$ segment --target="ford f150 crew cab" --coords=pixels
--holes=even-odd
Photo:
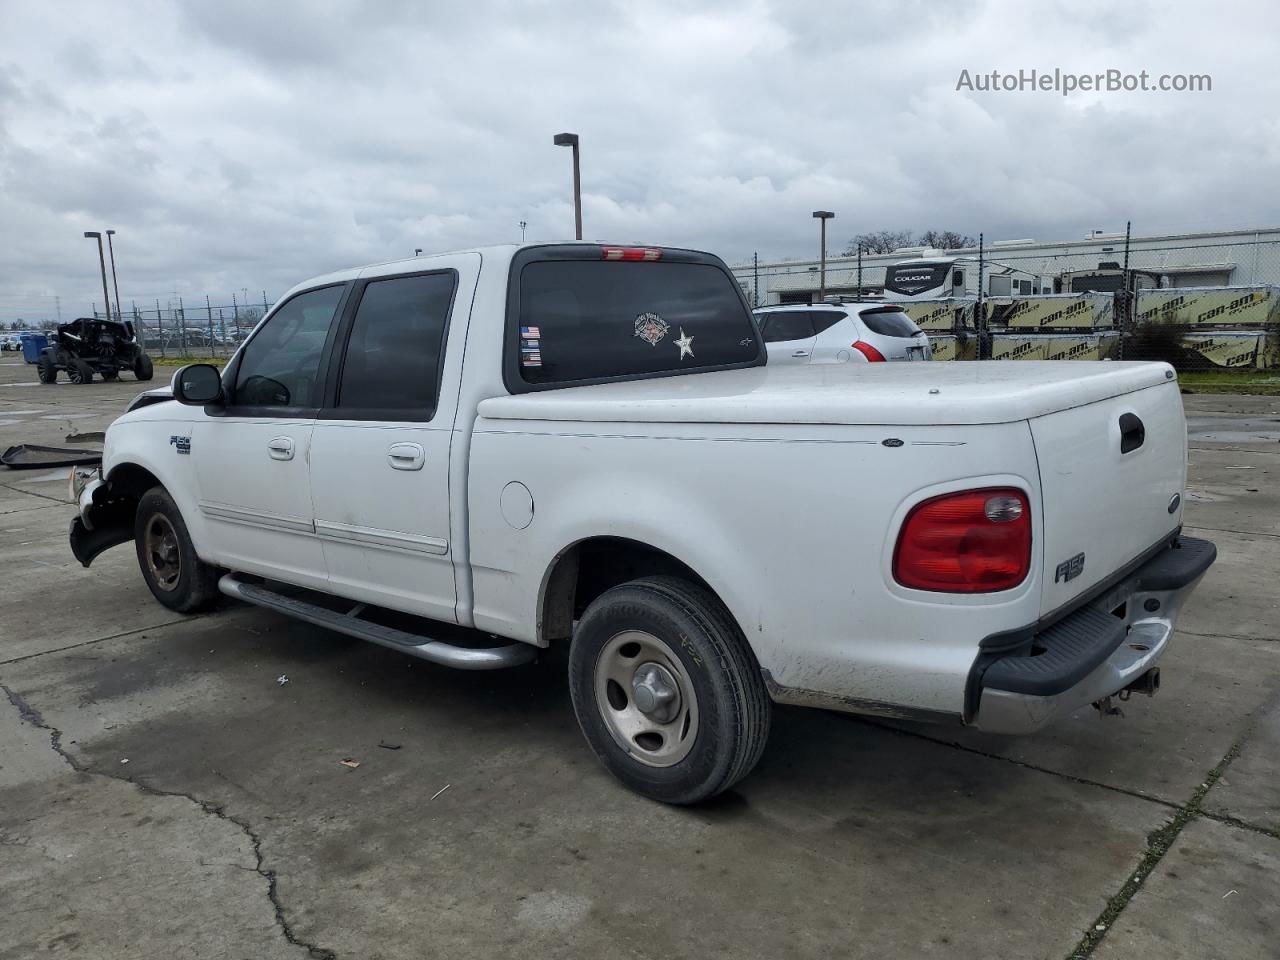
[[[585,737],[605,765],[631,788],[667,802],[690,803],[726,789],[753,768],[765,744],[773,701],[1023,733],[1118,694],[1153,693],[1178,610],[1215,555],[1213,544],[1180,534],[1187,440],[1175,372],[1164,363],[1002,362],[773,366],[740,288],[719,258],[688,250],[572,244],[496,247],[341,271],[296,286],[266,315],[224,370],[193,364],[174,375],[171,399],[152,390],[109,427],[101,473],[83,488],[69,539],[85,566],[106,547],[133,539],[144,579],[162,605],[191,612],[223,593],[451,667],[484,669],[524,664],[549,645],[567,642],[571,699]]]

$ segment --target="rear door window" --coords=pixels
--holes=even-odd
[[[905,338],[915,337],[919,329],[905,312],[900,310],[872,310],[862,312],[859,316],[864,325],[873,333],[883,336]]]
[[[824,310],[822,311],[816,311],[811,314],[815,334],[820,334],[834,325],[841,320],[846,318],[847,314],[839,311],[831,310]]]
[[[757,363],[761,352],[754,325],[735,281],[723,268],[711,263],[533,259],[519,270],[517,329],[508,333],[516,374],[527,385],[553,385],[704,370]]]
[[[357,307],[345,351],[336,404],[340,414],[362,410],[389,419],[424,421],[431,420],[437,403],[443,345],[456,283],[456,273],[450,272],[375,280],[366,284]]]
[[[815,334],[814,325],[809,311],[778,311],[759,315],[763,336],[766,343],[786,342],[812,338]]]

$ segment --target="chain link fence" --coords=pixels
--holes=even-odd
[[[1280,230],[1199,238],[1130,238],[1124,234],[1059,245],[1014,241],[927,253],[913,250],[827,259],[825,267],[810,261],[739,265],[733,268],[749,300],[758,305],[817,302],[821,298],[872,298],[901,304],[933,339],[935,359],[1159,359],[1182,370],[1280,374]],[[884,288],[893,266],[944,258],[953,260],[943,296],[904,296]]]
[[[264,291],[261,301],[251,303],[233,295],[230,303],[215,304],[209,295],[193,304],[179,297],[163,304],[157,299],[151,308],[133,301],[120,318],[132,322],[137,336],[148,354],[161,358],[228,358],[270,308],[271,304]],[[108,314],[95,310],[95,318],[106,319]]]

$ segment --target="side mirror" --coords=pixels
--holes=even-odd
[[[172,384],[173,398],[184,405],[202,406],[219,402],[223,397],[221,373],[217,367],[209,364],[193,364],[181,368],[175,373]]]

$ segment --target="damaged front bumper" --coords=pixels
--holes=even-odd
[[[1217,555],[1212,542],[1182,536],[1100,596],[1039,632],[1014,651],[980,655],[970,678],[970,698],[977,706],[968,723],[982,731],[1003,734],[1029,734],[1079,709],[1141,684],[1148,693],[1154,692],[1157,675],[1152,673],[1167,647],[1180,608]]]
[[[109,548],[134,539],[136,502],[113,494],[108,483],[100,477],[87,482],[78,498],[79,514],[71,520],[69,532],[70,547],[76,559],[87,569],[97,556]]]

